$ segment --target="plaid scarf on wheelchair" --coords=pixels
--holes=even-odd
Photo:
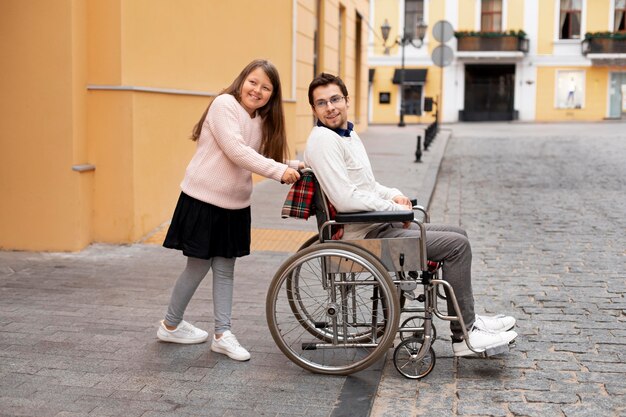
[[[293,184],[286,198],[281,211],[281,217],[286,218],[290,217],[307,219],[311,216],[316,214],[316,208],[314,198],[316,191],[316,184],[313,173],[309,171],[301,172],[301,178]],[[328,214],[330,219],[334,219],[337,212],[334,206],[327,200],[329,212]]]
[[[311,216],[316,214],[317,209],[315,205],[314,197],[317,190],[316,188],[317,184],[314,177],[313,173],[309,171],[301,172],[301,178],[293,184],[286,198],[281,211],[281,217],[286,218],[290,217],[307,219]],[[333,225],[331,228],[331,240],[339,240],[343,235],[344,225]],[[334,220],[337,212],[335,207],[327,200],[329,214],[328,215],[329,219]]]
[[[307,219],[316,212],[313,198],[316,191],[316,184],[312,172],[303,172],[299,180],[295,182],[289,191],[283,206],[281,213],[281,218],[286,218],[291,217]]]

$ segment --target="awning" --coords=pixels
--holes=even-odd
[[[426,82],[427,69],[404,69],[404,82],[407,83],[422,83],[422,84]],[[400,84],[402,69],[395,69],[393,79],[393,84]]]
[[[375,72],[375,68],[370,68],[369,71],[369,81],[370,83],[373,82]]]

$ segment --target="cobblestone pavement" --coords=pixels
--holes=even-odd
[[[473,281],[477,312],[513,314],[518,319],[516,348],[506,355],[489,359],[453,359],[447,325],[437,320],[438,340],[434,346],[437,356],[436,369],[422,381],[407,380],[397,373],[388,357],[371,416],[394,416],[626,416],[626,124],[617,122],[568,124],[499,124],[485,123],[452,125],[453,136],[449,141],[431,208],[432,221],[459,224],[468,230],[473,247]]]

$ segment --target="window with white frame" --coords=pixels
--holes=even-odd
[[[615,0],[614,24],[613,29],[616,32],[626,32],[626,0]]]
[[[481,0],[481,31],[490,32],[497,32],[502,31],[502,0]]]
[[[585,95],[584,71],[576,70],[572,71],[557,71],[556,107],[562,109],[579,109],[583,108]]]
[[[424,0],[405,0],[405,34],[408,38],[413,39],[417,38],[417,27],[418,23],[424,19]]]
[[[580,39],[581,33],[582,0],[560,0],[559,31],[559,39]]]

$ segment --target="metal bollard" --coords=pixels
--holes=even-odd
[[[421,135],[417,135],[417,146],[415,154],[415,162],[421,162],[422,151],[421,148]]]

